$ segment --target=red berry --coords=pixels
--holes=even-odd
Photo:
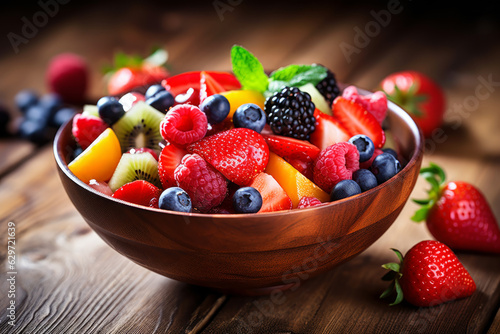
[[[185,190],[190,196],[193,206],[202,212],[207,212],[212,208],[220,205],[226,196],[228,191],[228,183],[227,179],[210,165],[201,157],[197,154],[188,154],[183,157],[180,165],[175,169],[174,176],[178,186]]]
[[[132,203],[151,207],[158,208],[158,202],[161,190],[152,184],[144,180],[137,180],[132,182],[128,183],[117,189],[113,195],[113,197],[119,199]]]
[[[269,212],[284,210],[288,210],[292,209],[292,202],[290,198],[276,180],[270,175],[265,173],[261,173],[248,185],[258,190],[261,195],[262,199],[262,206],[258,213]]]
[[[200,155],[227,178],[231,181],[241,186],[246,186],[260,173],[264,170],[267,165],[269,158],[269,149],[263,137],[255,131],[244,128],[235,128],[205,138],[188,146],[187,150],[192,153],[196,153]]]
[[[167,145],[163,148],[159,158],[158,164],[159,176],[164,189],[166,189],[170,187],[177,186],[174,176],[174,172],[177,167],[181,163],[182,159],[188,152],[182,148],[172,144],[169,145]]]
[[[193,143],[203,138],[207,132],[208,124],[206,115],[197,107],[186,104],[178,105],[170,109],[160,124],[160,129],[162,137],[169,142],[181,145],[185,145]]]
[[[339,121],[334,117],[328,115],[316,109],[314,114],[316,119],[316,127],[315,132],[311,133],[310,140],[312,144],[313,144],[322,150],[336,143],[347,141],[352,137],[349,133]]]
[[[386,116],[387,110],[387,97],[384,92],[380,91],[371,94],[365,95],[360,95],[356,87],[354,86],[350,86],[345,88],[342,95],[346,99],[352,101],[360,105],[373,115],[381,125]]]
[[[94,189],[106,195],[111,196],[113,195],[113,191],[112,190],[106,182],[100,182],[94,179],[91,179],[89,182],[89,186]]]
[[[369,169],[371,166],[374,159],[379,155],[383,153],[385,153],[380,149],[376,148],[371,158],[368,160],[364,162],[360,163],[360,169]]]
[[[402,259],[400,251],[394,250],[401,260],[401,264],[393,263],[382,266],[387,269],[393,270],[384,276],[384,280],[395,280],[394,285],[400,285],[401,290],[396,288],[398,296],[393,304],[397,304],[404,299],[415,306],[424,307],[433,306],[457,299],[467,297],[473,294],[476,289],[476,285],[469,273],[463,266],[451,249],[442,243],[437,241],[430,240],[420,242],[411,248]],[[381,297],[388,296],[391,291],[393,286],[391,286]]]
[[[301,208],[313,207],[322,204],[322,202],[318,200],[319,199],[313,197],[309,197],[305,196],[300,199],[298,206],[299,210]]]
[[[135,154],[144,153],[150,153],[158,162],[158,156],[156,152],[153,149],[149,148],[144,147],[140,148],[134,148],[130,149],[127,153]]]
[[[77,142],[84,150],[103,132],[109,127],[101,118],[95,116],[78,114],[73,117],[72,133],[75,138]]]
[[[70,53],[63,53],[53,58],[50,63],[46,75],[46,77],[50,90],[58,94],[64,102],[79,103],[84,101],[88,83],[89,72],[86,62],[78,55]]]
[[[209,73],[210,72],[202,71],[200,73],[200,93],[199,91],[200,96],[199,101],[200,99],[200,103],[202,102],[209,96],[220,93],[226,91],[226,89],[212,77]]]
[[[352,173],[359,169],[359,153],[356,146],[347,142],[343,142],[332,145],[320,152],[320,153],[315,162],[314,171],[314,182],[326,192],[330,193],[335,185],[342,180],[348,180],[352,179]]]

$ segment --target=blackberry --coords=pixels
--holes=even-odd
[[[308,140],[311,134],[315,129],[316,120],[314,116],[315,106],[309,94],[301,91],[295,87],[285,87],[267,98],[265,104],[265,110],[267,117],[267,121],[272,130],[275,134],[303,140]]]
[[[329,103],[331,105],[336,97],[340,94],[340,91],[337,85],[337,83],[334,75],[328,68],[327,71],[327,77],[321,81],[316,85],[316,89],[320,92]]]

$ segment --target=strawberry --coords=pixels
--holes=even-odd
[[[249,186],[254,188],[258,190],[262,197],[263,203],[259,213],[268,212],[278,211],[283,210],[288,210],[292,209],[292,202],[290,198],[276,180],[270,175],[263,172],[258,175],[249,185]]]
[[[158,156],[156,152],[153,149],[145,147],[140,147],[142,148],[132,148],[126,153],[136,154],[145,153],[149,153],[154,157],[157,162],[158,160]]]
[[[315,197],[311,197],[303,196],[299,201],[298,207],[296,208],[305,208],[317,206],[322,204],[322,202],[316,198]]]
[[[73,103],[81,103],[85,98],[86,93],[89,80],[89,71],[86,61],[77,55],[70,53],[63,53],[53,58],[50,63],[46,75],[48,84],[51,91],[57,93],[63,101]]]
[[[170,187],[177,186],[174,176],[175,169],[179,166],[183,158],[188,152],[182,148],[177,146],[173,144],[169,144],[164,147],[161,152],[158,162],[158,169],[160,180],[162,184],[164,189],[166,189]]]
[[[76,141],[81,147],[84,151],[102,132],[108,128],[108,126],[101,118],[94,116],[88,115],[76,114],[73,119],[72,128],[72,133]]]
[[[430,198],[423,200],[413,200],[422,206],[411,219],[415,221],[421,221],[426,220],[426,224],[431,234],[438,240],[457,250],[467,250],[500,254],[500,230],[495,217],[485,198],[479,190],[466,182],[458,181],[445,183],[445,172],[436,164],[431,163],[429,167],[421,169],[420,174],[431,184],[431,188],[428,192]]]
[[[397,250],[393,249],[401,263],[389,263],[382,266],[383,268],[391,270],[382,279],[388,281],[393,281],[390,286],[380,297],[383,298],[389,296],[394,289],[397,294],[396,300],[391,305],[399,304],[403,299],[416,306],[423,307],[433,306],[472,295],[476,289],[476,285],[467,270],[465,269],[451,249],[441,242],[431,240],[420,242],[411,248],[403,258],[401,253]]]
[[[351,136],[346,129],[336,118],[328,115],[316,109],[314,113],[316,120],[316,127],[315,131],[311,134],[310,138],[310,142],[322,150],[336,143],[348,141]]]
[[[423,74],[415,71],[404,71],[391,74],[382,81],[381,86],[382,90],[387,94],[389,100],[399,105],[410,114],[410,115],[421,128],[424,136],[430,137],[434,129],[438,128],[442,123],[445,110],[445,97],[443,92],[439,85]]]
[[[201,84],[200,86],[201,71],[193,71],[191,72],[187,72],[170,77],[162,81],[162,85],[175,96],[186,93],[191,88],[200,92]],[[213,80],[219,84],[226,90],[231,90],[240,89],[241,85],[233,74],[226,72],[208,71],[204,71],[204,73],[209,75]]]
[[[161,190],[152,184],[144,180],[135,180],[124,185],[115,191],[115,192],[112,196],[115,198],[123,200],[132,203],[151,207],[158,208],[158,202]]]
[[[335,119],[336,117],[348,132],[351,137],[358,134],[363,134],[368,136],[373,142],[376,148],[382,148],[385,142],[385,134],[376,118],[364,108],[360,105],[342,97],[337,97],[332,105],[332,109]]]
[[[380,91],[366,95],[360,95],[356,87],[354,86],[349,86],[344,89],[342,96],[343,97],[356,103],[359,104],[374,116],[381,125],[386,116],[387,110],[387,97],[384,92]]]
[[[314,161],[319,154],[320,149],[309,142],[288,137],[276,135],[262,135],[269,147],[269,150],[275,153],[284,159],[305,176],[311,180],[313,175]]]
[[[187,151],[191,153],[196,153],[201,156],[215,168],[231,181],[241,186],[245,186],[251,182],[258,174],[264,170],[269,159],[269,149],[263,137],[255,131],[244,128],[235,128],[202,139],[188,146]]]
[[[163,66],[166,61],[167,55],[164,50],[158,50],[145,59],[135,56],[128,56],[122,53],[115,54],[114,67],[108,70],[109,77],[108,84],[108,91],[110,95],[121,95],[139,87],[146,87],[159,82],[168,77],[169,73]]]
[[[212,77],[209,73],[205,71],[201,71],[200,74],[200,103],[204,101],[203,100],[209,96],[220,93],[226,91],[226,89]]]

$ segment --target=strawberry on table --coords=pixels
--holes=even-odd
[[[350,137],[359,134],[367,135],[373,142],[376,148],[382,148],[385,142],[385,134],[376,118],[364,108],[358,104],[341,97],[337,97],[334,101],[332,109],[335,119],[336,117],[349,133]]]
[[[244,128],[235,128],[202,139],[186,147],[188,152],[193,153],[197,153],[231,181],[241,186],[248,185],[258,174],[262,172],[267,165],[269,158],[269,149],[263,137],[255,131]]]
[[[441,242],[429,240],[418,243],[409,250],[404,257],[398,250],[393,249],[401,263],[388,263],[381,267],[391,270],[382,279],[388,281],[392,281],[391,286],[379,297],[384,298],[388,296],[395,290],[397,294],[396,300],[391,305],[397,304],[405,300],[416,306],[423,307],[433,306],[453,300],[468,297],[476,291],[476,284],[468,272],[460,262],[451,249]]]
[[[471,184],[462,181],[446,182],[444,172],[438,165],[431,163],[429,167],[421,169],[420,174],[432,185],[428,191],[429,199],[413,201],[422,206],[411,219],[418,222],[425,220],[430,233],[438,240],[457,250],[467,250],[500,254],[500,230],[496,219],[490,207],[481,192]]]

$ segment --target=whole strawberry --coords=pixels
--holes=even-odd
[[[391,270],[381,279],[393,282],[380,298],[388,297],[394,289],[397,295],[396,299],[391,305],[399,304],[404,299],[415,306],[424,307],[433,306],[472,295],[476,289],[476,284],[450,248],[438,241],[429,240],[420,242],[411,248],[403,258],[401,253],[393,248],[401,263],[388,263],[381,267]]]
[[[456,250],[467,250],[492,253],[500,253],[500,230],[494,215],[485,198],[479,190],[466,182],[458,181],[445,183],[445,172],[436,164],[431,163],[429,167],[421,169],[420,174],[431,184],[431,188],[428,192],[430,198],[423,200],[413,200],[422,206],[411,219],[418,222],[425,220],[430,233],[438,240]]]

